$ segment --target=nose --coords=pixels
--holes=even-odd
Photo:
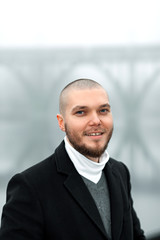
[[[90,115],[89,124],[89,125],[93,126],[96,125],[94,126],[98,126],[102,123],[101,122],[100,118],[97,113],[93,113]]]

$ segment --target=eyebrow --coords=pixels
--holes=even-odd
[[[83,106],[79,105],[78,105],[76,106],[72,109],[72,113],[73,112],[80,110],[88,109],[90,107],[86,106],[81,105]],[[110,104],[106,103],[107,104],[100,105],[99,108],[101,108],[106,107],[110,109],[111,108]]]
[[[87,109],[89,107],[85,106],[82,106],[78,105],[76,106],[72,109],[72,113],[73,112],[80,110]]]
[[[105,107],[109,108],[110,109],[111,108],[110,104],[107,103],[102,105],[101,104],[100,108]]]

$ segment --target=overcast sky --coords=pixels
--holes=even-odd
[[[160,44],[160,0],[78,0],[0,0],[0,47],[40,47],[63,46],[80,46],[115,45],[156,44]]]

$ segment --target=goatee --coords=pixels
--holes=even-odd
[[[113,127],[108,134],[108,136],[106,142],[104,146],[100,148],[101,147],[94,148],[96,149],[86,146],[85,144],[81,144],[80,141],[80,139],[77,135],[76,138],[72,134],[68,128],[69,127],[65,126],[66,135],[69,141],[73,147],[74,148],[80,153],[85,156],[87,157],[96,158],[100,158],[100,157],[104,152],[106,150],[110,140],[112,136],[113,131]]]

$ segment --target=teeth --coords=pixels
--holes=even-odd
[[[102,134],[100,133],[92,133],[87,135],[91,136],[97,136]]]

